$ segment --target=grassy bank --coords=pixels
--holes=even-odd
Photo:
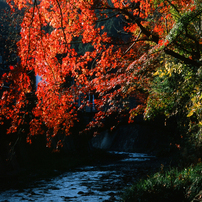
[[[173,168],[168,170],[164,170],[163,164],[160,171],[151,176],[147,176],[147,179],[141,180],[126,190],[122,198],[123,202],[149,202],[153,201],[158,202],[190,202],[199,192],[202,188],[202,164],[201,162],[196,165],[190,166],[179,171],[178,168]]]

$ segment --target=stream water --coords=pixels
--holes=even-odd
[[[8,190],[0,193],[0,202],[30,201],[52,201],[56,202],[65,201],[82,202],[86,201],[91,202],[102,202],[119,201],[121,193],[125,187],[131,185],[135,180],[136,175],[139,171],[140,167],[135,166],[139,161],[139,163],[151,160],[153,157],[145,154],[137,153],[127,153],[128,157],[122,160],[117,161],[112,164],[84,167],[80,167],[73,171],[69,171],[58,176],[52,179],[40,180],[32,184],[31,182],[28,188],[18,190],[16,189]]]

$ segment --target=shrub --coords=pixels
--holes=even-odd
[[[186,202],[192,200],[197,193],[202,189],[202,163],[195,166],[191,166],[180,171],[176,168],[171,169],[168,171],[164,171],[162,166],[161,171],[148,178],[144,180],[140,180],[138,183],[133,185],[133,186],[126,190],[122,198],[126,202],[131,202],[129,201],[138,202],[148,202],[152,201],[161,202],[168,202],[172,201],[181,202]]]

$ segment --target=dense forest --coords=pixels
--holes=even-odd
[[[163,170],[133,187],[125,193],[125,201],[134,201],[138,199],[151,202],[151,198],[159,196],[159,201],[170,201],[170,196],[181,197],[182,201],[191,201],[202,188],[201,168],[202,100],[202,88],[201,84],[202,76],[202,4],[200,0],[165,0],[131,0],[127,1],[83,0],[79,1],[51,0],[7,0],[10,7],[6,12],[1,9],[0,51],[1,55],[1,81],[0,120],[1,124],[0,145],[0,172],[5,173],[6,168],[12,171],[31,162],[36,163],[36,159],[41,163],[39,156],[53,160],[53,155],[82,154],[89,156],[93,149],[89,143],[93,137],[97,136],[104,131],[111,133],[117,130],[123,125],[135,125],[140,122],[145,126],[150,125],[159,129],[159,134],[153,138],[162,140],[161,135],[166,134],[166,141],[169,143],[164,150],[169,148],[169,152],[163,152],[166,156],[173,155],[178,160],[177,170]],[[36,87],[35,75],[40,75],[41,80]],[[0,5],[7,7],[3,0]]]

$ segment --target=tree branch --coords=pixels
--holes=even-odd
[[[191,59],[185,57],[177,53],[172,50],[171,50],[166,47],[164,50],[165,53],[178,59],[179,59],[187,64],[190,64],[198,67],[202,66],[202,63],[197,61],[195,61]]]

